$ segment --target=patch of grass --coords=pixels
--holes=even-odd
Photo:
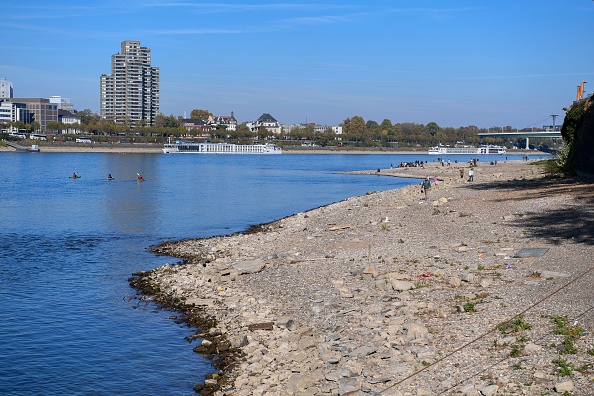
[[[499,326],[500,333],[506,334],[512,332],[519,332],[525,330],[530,330],[532,327],[525,319],[522,314],[514,320],[510,322],[506,322]]]
[[[525,319],[523,315],[519,315],[512,323],[511,321],[512,329],[516,332],[522,331],[524,330],[528,330],[532,329],[532,325],[529,324]]]
[[[458,215],[458,217],[468,217],[472,215],[469,213],[460,212]]]
[[[475,303],[471,302],[467,302],[463,307],[465,312],[476,312],[475,305]]]
[[[564,338],[563,345],[562,343],[562,348],[559,349],[559,353],[562,354],[577,354],[577,349],[573,343],[574,339],[572,336],[566,335]]]
[[[483,270],[486,268],[482,265],[478,265],[477,270]]]
[[[427,367],[428,365],[429,367],[430,363],[426,361],[422,361],[423,366]]]
[[[521,355],[523,350],[523,349],[522,345],[516,344],[514,344],[510,352],[510,356],[512,356],[516,357]]]
[[[384,231],[388,231],[390,230],[389,225],[389,224],[385,222],[381,222],[380,225],[381,230]]]
[[[572,373],[573,365],[565,359],[559,358],[556,359],[551,362],[556,365],[558,370],[558,375],[562,377],[566,376],[570,376]]]
[[[530,165],[536,165],[542,167],[543,170],[548,176],[555,175],[562,173],[562,170],[558,163],[556,159],[548,159],[546,160],[542,160],[531,162]]]
[[[552,316],[551,318],[556,327],[554,331],[554,334],[569,336],[575,339],[579,338],[583,334],[584,330],[579,326],[570,324],[567,316]]]
[[[478,299],[483,299],[488,297],[488,293],[486,292],[481,292],[477,294],[476,294],[475,298]]]

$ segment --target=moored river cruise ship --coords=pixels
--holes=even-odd
[[[448,146],[441,146],[433,147],[429,149],[428,154],[434,155],[453,154],[493,154],[497,154],[501,155],[507,153],[504,147],[493,145],[484,145],[479,147],[461,146],[456,146],[452,147]]]
[[[175,143],[169,142],[164,145],[163,152],[167,154],[174,153],[214,154],[282,154],[282,149],[274,144],[269,144],[239,145],[227,143],[193,142],[186,142],[178,140]]]

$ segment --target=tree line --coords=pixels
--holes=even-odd
[[[379,123],[371,119],[366,121],[360,116],[353,116],[346,119],[338,125],[342,127],[342,134],[335,134],[331,127],[323,128],[314,124],[294,125],[288,130],[284,127],[280,134],[274,134],[262,127],[254,133],[247,126],[245,122],[238,125],[235,131],[226,130],[224,125],[215,126],[210,133],[210,140],[217,141],[245,142],[275,140],[291,144],[300,144],[304,141],[321,147],[326,146],[346,145],[364,147],[429,147],[441,144],[451,145],[458,144],[476,145],[481,144],[522,144],[522,140],[511,142],[498,138],[480,138],[478,134],[490,132],[512,132],[512,126],[503,127],[481,128],[473,125],[457,127],[442,127],[433,121],[427,124],[407,122],[393,124],[388,118]],[[202,130],[185,130],[181,116],[158,114],[153,125],[148,125],[144,119],[133,126],[131,122],[116,123],[112,121],[101,120],[99,116],[87,108],[74,114],[82,121],[80,125],[73,125],[51,122],[47,126],[46,133],[57,133],[75,127],[83,133],[103,137],[117,136],[134,137],[136,141],[162,142],[169,137],[180,138],[202,136]],[[39,123],[25,124],[20,121],[1,125],[3,130],[11,125],[15,127],[33,132],[39,129]],[[207,110],[193,109],[190,117],[207,121],[212,114]]]

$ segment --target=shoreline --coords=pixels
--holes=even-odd
[[[467,182],[468,163],[445,168],[429,162],[428,167],[381,170],[384,175],[439,179],[429,192],[430,200],[424,201],[418,185],[354,197],[253,228],[250,232],[168,243],[152,248],[154,252],[184,259],[183,263],[167,265],[131,278],[131,285],[161,301],[171,301],[179,311],[205,319],[194,338],[203,340],[195,350],[215,358],[216,371],[194,389],[205,395],[276,395],[407,394],[428,395],[456,390],[465,394],[519,394],[578,389],[584,395],[594,391],[593,382],[577,370],[568,377],[558,375],[559,347],[565,346],[563,337],[555,333],[551,318],[567,317],[564,327],[576,320],[587,329],[594,328],[592,318],[583,318],[593,297],[591,287],[579,283],[580,275],[591,269],[582,257],[594,257],[592,222],[575,229],[578,219],[592,219],[593,185],[579,180],[549,180],[533,162],[508,161],[495,165],[482,164],[475,168],[475,182]],[[594,363],[588,349],[590,337],[576,337],[577,354],[563,355],[574,368]],[[578,283],[554,299],[547,296],[570,281]],[[531,324],[522,329],[506,325],[522,320]],[[538,248],[541,255],[519,254],[529,248]],[[533,304],[540,298],[547,301],[546,307]]]
[[[159,144],[131,143],[121,143],[113,144],[104,143],[100,144],[56,145],[49,144],[45,145],[39,145],[40,153],[62,153],[66,152],[79,153],[147,153],[162,154],[163,145]],[[328,147],[326,148],[283,148],[283,154],[324,154],[363,155],[377,154],[390,155],[428,155],[427,149],[394,149],[390,150],[367,148],[344,148]],[[532,156],[549,154],[535,150],[509,150],[507,155],[527,155]],[[15,152],[16,150],[10,147],[4,146],[0,146],[0,152]],[[18,143],[30,148],[30,144],[26,145]],[[482,156],[478,154],[478,159]],[[432,156],[437,160],[437,156]]]

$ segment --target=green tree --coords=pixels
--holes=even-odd
[[[59,123],[55,121],[52,121],[47,124],[47,129],[51,131],[52,132],[56,132],[59,128]]]
[[[343,133],[346,139],[352,141],[358,142],[362,142],[366,140],[367,134],[367,130],[364,119],[359,116],[353,116],[355,117],[345,119],[343,123]]]
[[[436,136],[440,129],[440,128],[438,124],[434,122],[430,122],[425,126],[426,132],[427,132],[432,136]]]

